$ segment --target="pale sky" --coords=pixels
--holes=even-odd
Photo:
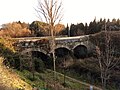
[[[89,23],[91,21],[96,17],[97,21],[98,20],[101,18],[111,18],[109,19],[116,18],[120,18],[120,0],[63,0],[64,16],[62,22],[63,24],[70,23],[68,24],[74,23],[74,24],[82,22],[84,23],[87,22]],[[34,8],[37,8],[37,0],[0,0],[0,25],[6,23],[12,22],[15,21],[19,21],[29,23],[33,22],[31,21],[39,20],[39,18],[37,18],[37,16],[36,12]]]

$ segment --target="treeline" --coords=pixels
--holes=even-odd
[[[3,37],[7,36],[12,37],[32,37],[30,36],[35,37],[49,36],[50,34],[50,32],[49,25],[46,23],[38,21],[33,21],[31,24],[23,22],[17,21],[19,22],[15,22],[4,24],[3,24],[1,29],[0,30],[0,36]],[[62,24],[56,24],[54,28],[54,35],[59,35],[59,32],[65,28],[66,27]]]
[[[83,35],[94,34],[105,30],[105,28],[109,31],[119,31],[120,29],[120,20],[118,19],[112,19],[110,22],[110,19],[102,19],[101,17],[101,19],[97,21],[96,19],[95,19],[88,24],[89,23],[79,23],[75,25],[76,24],[71,24],[69,27],[67,24],[66,28],[63,24],[58,24],[55,26],[54,35],[57,36],[65,36],[63,35],[68,36],[78,36]],[[35,21],[31,23],[29,27],[29,29],[33,32],[31,33],[35,36],[46,36],[50,35],[50,32],[48,24],[42,22],[36,21]]]
[[[120,29],[120,20],[118,19],[112,19],[110,22],[110,19],[102,19],[101,17],[101,19],[97,21],[96,19],[95,19],[88,24],[89,23],[79,23],[75,25],[76,24],[71,24],[69,27],[68,24],[65,28],[65,25],[61,24],[56,24],[54,28],[54,35],[57,36],[78,36],[83,35],[94,34],[105,30],[105,28],[109,31],[119,31]],[[23,22],[22,24],[19,20],[18,22],[9,23],[5,24],[3,24],[1,29],[0,30],[0,36],[4,36],[17,37],[25,37],[32,36],[36,37],[49,36],[50,34],[50,32],[49,25],[46,23],[38,21],[33,21],[31,24]]]
[[[21,37],[30,36],[31,35],[31,31],[29,29],[29,24],[24,23],[26,22],[21,23],[19,20],[18,22],[14,22],[5,24],[3,24],[1,29],[0,30],[0,36],[3,37],[7,37],[5,36],[10,37]]]
[[[50,28],[48,24],[43,22],[38,21],[34,21],[29,25],[29,29],[31,30],[33,36],[41,37],[42,36],[50,36],[51,35],[50,32]],[[54,35],[56,36],[61,35],[59,33],[66,28],[65,27],[63,24],[56,24],[54,28]]]
[[[95,19],[88,24],[86,22],[85,24],[81,23],[77,24],[78,25],[72,24],[71,24],[69,28],[67,25],[66,29],[65,29],[61,32],[60,33],[60,34],[65,35],[76,36],[83,35],[94,34],[105,30],[105,28],[109,31],[119,31],[120,29],[120,20],[119,19],[115,20],[117,19],[112,19],[112,21],[110,21],[110,19],[105,20],[107,19],[102,19],[101,17],[101,19],[97,21],[96,19]]]

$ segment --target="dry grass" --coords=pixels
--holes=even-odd
[[[2,62],[3,62],[3,58],[1,56],[0,58],[0,90],[32,90],[32,87],[22,80],[21,80],[17,74],[13,71],[7,67],[4,66]]]

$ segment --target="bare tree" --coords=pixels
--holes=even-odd
[[[51,40],[50,44],[51,50],[53,57],[54,71],[54,77],[56,77],[56,73],[55,60],[55,50],[54,52],[55,46],[55,40],[54,33],[55,27],[54,29],[55,25],[55,24],[59,23],[62,19],[63,15],[62,10],[63,12],[62,8],[63,10],[62,5],[62,1],[56,0],[41,0],[37,1],[39,2],[37,10],[36,10],[39,16],[39,17],[41,20],[46,22],[49,26],[51,36]]]
[[[38,7],[36,10],[38,14],[41,21],[46,22],[49,26],[51,36],[55,35],[54,34],[54,31],[55,27],[54,29],[55,24],[57,24],[62,20],[63,16],[63,11],[62,13],[63,10],[62,5],[62,1],[58,0],[38,0],[38,4],[39,2]]]
[[[96,47],[98,62],[99,60],[99,66],[101,75],[99,76],[101,76],[102,86],[103,90],[106,90],[107,86],[106,88],[107,84],[107,82],[110,78],[112,74],[112,72],[117,65],[119,61],[119,58],[115,56],[115,50],[116,52],[115,48],[116,49],[111,37],[112,37],[112,32],[109,31],[109,33],[105,28],[104,39],[104,44],[102,41],[102,44],[99,40],[99,46],[101,43],[103,47],[104,46],[103,48],[102,46],[102,49],[98,47]]]

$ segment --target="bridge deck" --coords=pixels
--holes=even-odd
[[[51,36],[48,36],[44,37],[28,37],[16,38],[12,38],[16,40],[20,40],[23,41],[21,40],[26,41],[31,41],[36,40],[34,41],[39,40],[46,39],[50,40],[51,38]],[[67,40],[78,39],[82,38],[89,37],[89,35],[84,35],[82,36],[69,37],[55,37],[55,40]]]
[[[77,39],[84,38],[90,36],[88,35],[83,35],[85,36],[81,36],[69,37],[65,37],[55,38],[55,40],[64,40]]]

